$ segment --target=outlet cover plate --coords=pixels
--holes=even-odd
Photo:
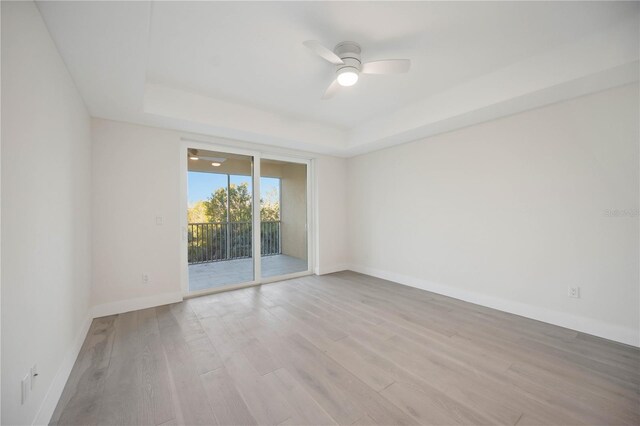
[[[571,298],[580,298],[580,287],[573,286],[569,286],[568,289],[568,296]]]

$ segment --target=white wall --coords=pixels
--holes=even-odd
[[[307,260],[307,208],[307,166],[303,164],[286,163],[281,165],[282,174],[281,187],[281,246],[283,254],[301,259]]]
[[[48,422],[87,329],[88,323],[90,278],[90,123],[88,114],[33,2],[2,2],[2,180],[2,367],[2,424],[30,424],[34,422]],[[38,367],[39,375],[26,403],[21,406],[20,383],[22,378],[35,363]]]
[[[179,139],[174,132],[96,119],[92,119],[93,233],[93,281],[92,302],[97,316],[112,313],[112,308],[107,304],[128,300],[133,305],[127,305],[126,309],[138,309],[137,303],[150,306],[180,300],[181,294],[179,275],[180,233],[177,226],[179,214],[179,168],[178,153]],[[142,273],[148,274],[150,281],[146,284],[142,282]],[[156,225],[156,216],[163,216],[163,225]]]
[[[609,90],[377,152],[348,159],[349,229],[349,250],[353,269],[617,340],[638,345],[640,316],[638,215],[639,201],[639,127],[638,84]],[[581,299],[567,298],[568,285],[581,286]],[[628,217],[608,217],[607,209],[627,210]]]
[[[184,133],[101,119],[92,119],[93,158],[93,283],[92,302],[95,306],[94,314],[99,315],[179,300],[183,296],[180,284],[180,248],[183,243],[180,234],[180,176],[179,165],[181,136],[201,140],[209,139],[219,144],[231,144],[244,149],[264,149],[251,144],[188,135]],[[319,207],[317,220],[322,224],[318,242],[319,268],[327,270],[346,263],[346,241],[344,235],[346,224],[345,182],[334,185],[335,176],[346,176],[346,160],[310,154],[319,166],[317,174]],[[141,280],[143,271],[149,275],[149,284],[144,284]],[[287,154],[292,152],[274,149],[269,151],[275,154]],[[163,216],[163,226],[156,225],[156,216]],[[332,236],[335,231],[342,231],[339,237]]]
[[[324,274],[348,269],[348,247],[347,216],[348,203],[347,172],[347,160],[343,158],[329,157],[321,157],[314,163],[315,173],[321,179],[316,179],[315,186],[315,199],[317,215],[317,219],[315,224],[318,228],[316,246],[316,274]]]

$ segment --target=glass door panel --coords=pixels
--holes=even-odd
[[[269,277],[280,276],[308,270],[307,217],[307,164],[267,159],[262,159],[260,163],[260,204],[261,226],[260,232],[261,250],[261,277]]]
[[[187,232],[189,291],[198,291],[255,281],[252,249],[252,231],[253,157],[199,149],[188,149],[188,195]]]

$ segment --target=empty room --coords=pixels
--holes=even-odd
[[[632,1],[1,1],[0,269],[0,421],[2,425],[581,425],[640,425],[640,2]]]

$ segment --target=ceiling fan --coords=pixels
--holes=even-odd
[[[357,43],[350,41],[345,41],[336,45],[333,51],[330,50],[317,41],[313,40],[309,40],[302,43],[308,48],[318,55],[336,66],[336,77],[326,90],[321,99],[329,99],[338,91],[341,86],[346,87],[354,85],[358,80],[360,74],[395,74],[408,72],[411,64],[409,59],[395,59],[381,60],[362,63],[360,58],[361,48]]]

